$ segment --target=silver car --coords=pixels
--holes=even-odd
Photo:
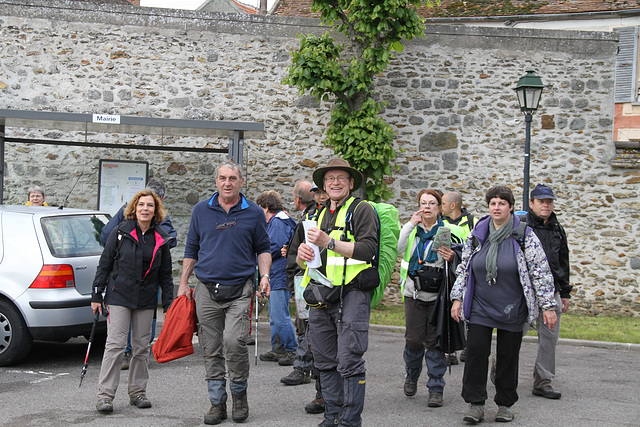
[[[109,218],[108,214],[96,211],[64,208],[0,205],[0,367],[18,363],[29,353],[33,340],[64,341],[77,336],[89,336],[93,321],[90,305],[91,290],[98,262],[103,249],[99,242],[100,231]],[[102,316],[98,325],[98,334],[106,335],[106,322]]]

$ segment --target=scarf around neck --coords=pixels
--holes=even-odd
[[[495,284],[498,273],[497,268],[497,258],[499,245],[508,237],[513,233],[514,217],[512,213],[510,220],[496,231],[493,220],[489,220],[489,232],[487,239],[490,245],[487,252],[486,259],[486,279],[489,286]]]
[[[416,243],[416,247],[411,256],[409,264],[408,272],[413,275],[422,269],[423,263],[434,263],[437,259],[438,253],[433,251],[429,250],[427,256],[423,259],[424,250],[430,239],[431,241],[440,226],[444,226],[444,223],[439,216],[435,225],[427,233],[420,224],[416,226],[416,236],[418,240]]]

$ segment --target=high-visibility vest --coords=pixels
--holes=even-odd
[[[401,262],[400,274],[401,282],[401,292],[403,291],[408,273],[409,264],[412,253],[414,249],[413,245],[417,232],[418,225],[413,229],[408,238],[408,241],[403,258]],[[464,228],[451,224],[445,223],[444,227],[451,228],[452,242],[456,243],[460,243],[464,242],[465,231]]]
[[[346,263],[346,273],[344,276],[344,284],[348,284],[362,271],[373,266],[370,262],[362,261],[351,258],[346,258],[335,252],[327,249],[325,269],[325,276],[332,281],[334,287],[343,285],[343,271]],[[355,242],[354,236],[349,232],[345,231],[346,219],[346,215],[350,205],[356,198],[350,197],[344,205],[340,208],[333,228],[329,234],[329,236],[337,241],[341,240],[344,233],[346,233],[346,241]],[[318,227],[320,227],[327,209],[325,208],[320,211],[317,219]],[[308,267],[303,278],[302,286],[306,287],[310,280],[308,276]]]
[[[450,222],[451,221],[444,216],[443,221],[448,225],[454,225],[459,227],[464,231],[462,236],[463,242],[479,220],[472,215],[473,214],[468,213],[463,216],[458,224],[454,224]]]

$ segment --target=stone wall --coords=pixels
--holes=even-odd
[[[519,209],[521,204],[525,126],[512,88],[528,68],[534,68],[546,85],[541,107],[532,124],[531,185],[543,181],[555,189],[559,216],[569,235],[574,291],[572,310],[580,313],[639,315],[640,307],[636,273],[640,263],[635,234],[640,226],[639,171],[610,167],[616,155],[612,141],[614,68],[617,43],[616,34],[441,26],[428,26],[424,38],[409,43],[378,82],[379,95],[387,104],[384,116],[394,127],[398,150],[397,169],[390,181],[403,222],[407,220],[416,207],[415,196],[422,187],[461,191],[468,209],[480,216],[488,213],[482,196],[491,185],[507,184],[513,187]],[[330,104],[321,104],[280,83],[290,62],[288,52],[299,45],[295,34],[322,31],[316,20],[234,15],[88,4],[57,0],[0,0],[0,108],[196,119],[258,121],[265,123],[266,139],[245,141],[246,195],[254,200],[264,189],[278,189],[289,204],[294,180],[309,177],[316,166],[327,162],[332,152],[322,146],[323,132],[329,121]],[[183,242],[193,204],[214,192],[213,171],[222,155],[91,148],[91,141],[184,146],[226,146],[226,141],[111,134],[90,135],[86,147],[64,147],[6,143],[4,203],[23,203],[30,182],[46,186],[48,202],[61,203],[80,172],[84,172],[67,205],[93,208],[97,205],[98,159],[148,160],[154,176],[166,181],[169,187],[166,203]],[[7,134],[78,140],[79,136],[54,130],[7,129]],[[397,285],[388,288],[385,303],[399,302]],[[173,253],[177,280],[183,243]]]

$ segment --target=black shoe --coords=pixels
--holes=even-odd
[[[553,390],[552,386],[550,385],[546,385],[539,388],[533,388],[532,394],[534,395],[543,397],[549,399],[560,399],[561,397],[561,393],[557,391]]]
[[[130,405],[133,405],[139,408],[148,408],[152,407],[152,405],[150,401],[146,396],[145,394],[140,394],[138,395],[130,398]]]
[[[285,351],[285,353],[280,357],[278,361],[278,365],[283,366],[292,366],[296,360],[296,356],[295,352],[289,351]]]
[[[309,403],[305,406],[305,411],[308,413],[313,414],[317,414],[324,413],[325,409],[324,399],[321,397],[315,399]]]
[[[453,365],[458,365],[459,363],[458,357],[457,357],[455,353],[453,353],[448,355],[447,356],[448,364]]]
[[[269,352],[264,353],[259,356],[260,361],[278,362],[283,355],[285,353],[280,353],[272,351],[267,351]]]
[[[227,408],[226,403],[227,402],[217,405],[212,404],[210,409],[204,416],[204,423],[208,425],[213,425],[220,424],[222,420],[227,419]]]
[[[249,409],[248,404],[247,395],[246,391],[240,394],[232,394],[233,405],[232,408],[232,420],[235,422],[244,422],[248,417],[249,413]]]
[[[466,360],[466,353],[467,349],[465,347],[461,352],[459,358],[460,362],[465,362]]]
[[[306,372],[299,368],[295,368],[288,376],[284,377],[280,380],[283,384],[292,386],[297,385],[305,384],[310,382],[310,372]]]
[[[404,386],[404,394],[408,397],[414,396],[416,394],[417,390],[417,382],[418,381],[407,378],[405,381]]]
[[[101,398],[97,403],[96,408],[98,412],[103,413],[112,413],[113,411],[113,400],[110,398]]]

